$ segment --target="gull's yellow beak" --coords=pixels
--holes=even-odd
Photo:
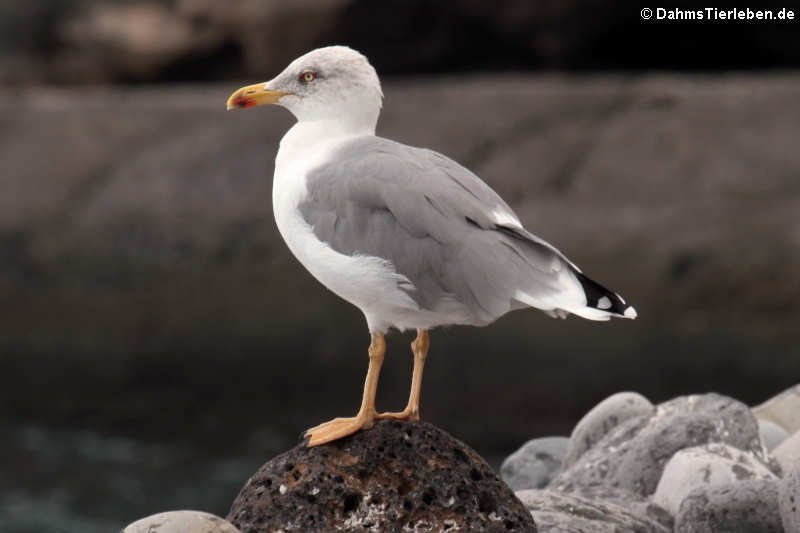
[[[285,92],[265,89],[266,83],[259,83],[243,87],[234,92],[227,100],[227,110],[238,108],[248,108],[265,104],[274,104],[283,96],[290,94]]]

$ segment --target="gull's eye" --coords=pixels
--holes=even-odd
[[[304,71],[300,76],[300,81],[304,83],[309,83],[313,81],[317,78],[317,76],[316,72],[310,71]]]

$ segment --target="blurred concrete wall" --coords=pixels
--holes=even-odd
[[[434,333],[423,398],[423,416],[464,438],[483,451],[505,449],[533,434],[562,431],[604,395],[623,389],[637,390],[657,401],[687,391],[715,390],[755,402],[796,381],[800,370],[800,151],[796,150],[800,113],[798,75],[752,76],[475,76],[408,79],[388,82],[379,133],[408,143],[435,148],[473,169],[509,201],[529,229],[554,243],[593,277],[622,293],[639,310],[639,320],[597,324],[574,319],[559,322],[534,311],[514,313],[488,328],[450,328]],[[0,90],[0,376],[0,416],[67,422],[168,437],[192,435],[204,441],[280,449],[304,427],[356,409],[366,363],[367,330],[359,312],[326,291],[294,260],[276,232],[271,210],[271,177],[278,140],[293,121],[285,109],[265,108],[225,113],[224,101],[239,84],[126,89]],[[380,406],[393,409],[404,404],[410,374],[409,336],[391,338],[381,387]]]

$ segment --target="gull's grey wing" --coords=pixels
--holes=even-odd
[[[318,238],[340,253],[370,255],[391,261],[397,271],[407,277],[417,289],[409,294],[421,308],[434,310],[446,300],[455,298],[473,312],[476,324],[490,322],[510,310],[528,304],[548,310],[586,307],[586,298],[576,277],[580,273],[560,252],[522,228],[512,210],[494,191],[468,170],[438,153],[405,145],[377,137],[365,137],[351,141],[338,150],[330,160],[307,174],[307,197],[298,206],[301,214]]]

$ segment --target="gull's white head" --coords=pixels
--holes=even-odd
[[[314,50],[296,59],[282,72],[270,81],[241,88],[232,94],[227,103],[227,108],[246,108],[268,103],[278,104],[288,109],[301,121],[308,121],[332,119],[346,121],[371,122],[373,127],[380,111],[383,96],[376,71],[362,54],[346,46],[330,46]]]

